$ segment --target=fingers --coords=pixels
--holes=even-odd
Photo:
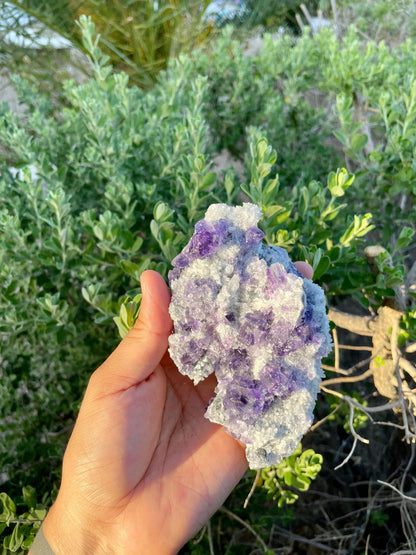
[[[93,379],[101,390],[107,394],[137,385],[151,376],[166,350],[168,346],[168,337],[172,327],[172,323],[168,310],[170,299],[170,294],[166,284],[163,279],[156,271],[147,271],[142,274],[141,280],[142,292],[142,299],[139,316],[134,326],[110,356],[94,374]]]
[[[304,277],[308,279],[312,279],[313,275],[313,269],[307,262],[301,261],[299,261],[294,263],[300,273],[302,273]]]

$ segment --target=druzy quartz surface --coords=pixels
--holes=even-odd
[[[196,224],[194,233],[186,247],[174,260],[169,276],[172,298],[169,310],[174,323],[174,331],[169,340],[170,355],[181,373],[190,377],[196,384],[214,372],[218,382],[214,395],[207,408],[205,416],[213,422],[223,425],[229,434],[245,443],[247,459],[251,468],[261,468],[276,464],[293,452],[302,436],[310,426],[321,377],[320,360],[330,351],[331,344],[323,290],[300,274],[283,249],[263,244],[263,233],[257,225],[262,213],[256,205],[246,203],[242,206],[210,205],[204,219]]]

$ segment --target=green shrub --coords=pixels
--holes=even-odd
[[[395,289],[403,284],[414,243],[413,136],[415,131],[413,82],[404,72],[414,58],[410,42],[391,52],[382,45],[364,46],[352,29],[341,44],[329,29],[314,37],[305,34],[299,41],[266,37],[262,50],[255,56],[243,55],[228,29],[209,55],[199,52],[193,57],[182,56],[161,73],[153,90],[146,92],[130,84],[126,73],[113,73],[95,40],[90,19],[81,19],[85,46],[90,52],[94,76],[81,86],[69,81],[63,85],[64,106],[58,110],[32,86],[17,78],[16,82],[27,108],[21,119],[2,106],[0,125],[2,156],[0,187],[0,342],[0,447],[3,523],[0,528],[5,547],[12,536],[26,550],[35,528],[31,510],[42,510],[50,504],[59,481],[61,458],[90,373],[106,357],[119,338],[132,326],[140,304],[139,275],[148,267],[166,274],[172,259],[188,240],[197,221],[211,202],[237,203],[248,199],[263,207],[262,224],[268,243],[286,247],[293,258],[307,259],[314,267],[317,281],[324,286],[330,300],[355,297],[375,311],[395,295]],[[243,175],[229,168],[217,173],[210,171],[217,154],[225,147],[246,163]],[[363,254],[364,236],[384,242],[388,250],[376,258],[377,274],[371,272]],[[409,307],[401,322],[401,341],[404,346],[416,336],[414,310]],[[43,503],[27,504],[21,492],[28,484],[35,485]]]
[[[233,37],[233,30],[229,26],[210,49],[195,56],[196,72],[207,76],[208,86],[204,112],[212,133],[212,140],[215,151],[227,149],[238,158],[242,158],[247,149],[246,129],[250,126],[260,127],[277,150],[277,166],[281,179],[289,184],[301,179],[304,183],[312,179],[324,179],[330,169],[341,165],[342,159],[328,140],[332,135],[324,107],[314,104],[314,91],[308,100],[306,93],[317,86],[309,59],[310,41],[302,39],[294,45],[291,36],[284,36],[275,40],[269,35],[264,36],[264,45],[258,54],[248,55],[239,41]]]
[[[176,79],[162,82],[149,95],[129,86],[124,74],[111,74],[98,50],[93,48],[95,78],[80,87],[69,81],[65,86],[67,107],[55,114],[41,96],[33,94],[30,107],[21,121],[13,114],[3,109],[0,134],[7,158],[2,167],[0,225],[3,239],[0,248],[2,377],[1,471],[23,486],[28,475],[41,489],[53,481],[70,427],[90,371],[102,360],[116,340],[116,334],[108,324],[118,312],[119,297],[132,290],[137,292],[140,273],[149,266],[166,273],[168,260],[149,230],[155,204],[163,199],[181,211],[187,235],[191,219],[195,220],[213,197],[208,193],[204,160],[207,127],[200,113],[204,81],[198,78],[186,92],[181,89],[181,83],[189,78],[191,64],[186,59],[177,66]],[[200,191],[193,191],[192,204],[188,204],[187,188],[200,186]]]
[[[312,449],[302,450],[302,446],[300,443],[291,456],[287,457],[277,466],[264,469],[261,472],[261,478],[262,486],[271,498],[278,501],[278,506],[281,507],[285,504],[292,504],[297,500],[299,496],[298,492],[306,491],[321,469],[323,459],[321,455],[317,453]]]

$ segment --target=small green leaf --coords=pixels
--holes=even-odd
[[[338,130],[337,130],[333,131],[334,136],[342,143],[340,144],[347,145],[347,139],[344,134],[340,131]]]
[[[374,363],[377,368],[384,366],[385,366],[386,363],[382,356],[376,356],[374,359]]]
[[[400,347],[404,347],[406,344],[410,336],[408,332],[403,331],[398,334],[398,344]]]
[[[16,506],[12,499],[3,491],[0,495],[0,522],[4,522],[8,525],[11,519],[15,518],[16,514]]]
[[[150,229],[153,236],[156,240],[159,240],[159,227],[158,223],[154,220],[153,219],[150,223]]]
[[[155,206],[153,211],[154,219],[158,221],[163,220],[167,207],[165,203],[163,202],[157,202]]]
[[[405,226],[401,231],[398,239],[395,246],[394,250],[397,251],[405,248],[409,246],[410,245],[415,234],[415,232],[412,228]]]
[[[208,172],[204,177],[202,183],[201,190],[206,190],[210,188],[216,182],[217,176],[215,172]]]
[[[7,536],[4,540],[3,545],[6,549],[9,549],[12,553],[16,553],[21,547],[24,540],[24,534],[20,528],[20,524],[16,524],[11,535]]]
[[[361,134],[357,133],[352,136],[351,143],[351,148],[356,152],[358,152],[364,148],[368,141],[368,136],[365,134]]]
[[[194,170],[199,173],[201,173],[203,170],[205,166],[205,160],[203,155],[201,154],[195,158],[193,164]]]
[[[36,507],[37,501],[36,489],[31,486],[25,486],[22,488],[23,498],[23,499],[25,503],[29,508],[29,509],[34,508]]]
[[[336,173],[331,171],[328,176],[327,185],[331,193],[332,197],[339,197],[344,196],[346,189],[351,186],[355,178],[355,175],[349,173],[345,168],[340,168],[342,169],[337,169]]]
[[[117,326],[120,337],[123,338],[126,336],[129,331],[129,329],[126,325],[121,319],[121,318],[117,316],[113,318],[113,320],[116,325]]]
[[[263,159],[268,147],[268,143],[266,139],[264,138],[263,138],[258,141],[256,146],[258,158],[260,162]]]

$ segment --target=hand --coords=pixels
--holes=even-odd
[[[201,528],[224,501],[243,475],[247,467],[243,445],[229,436],[222,427],[204,419],[204,413],[216,385],[214,375],[195,387],[189,379],[180,374],[166,352],[172,324],[168,311],[170,296],[167,286],[160,275],[148,270],[141,278],[143,297],[139,318],[133,328],[106,361],[92,374],[63,462],[62,484],[56,501],[45,519],[43,526],[45,536],[56,555],[104,554],[109,555],[161,555],[174,553]],[[298,263],[298,269],[307,277],[312,277],[312,269],[306,263]]]

